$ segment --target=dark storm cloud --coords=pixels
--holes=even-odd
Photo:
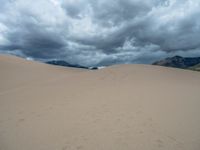
[[[189,56],[200,55],[200,45],[200,2],[197,0],[146,0],[144,1],[138,0],[52,0],[0,0],[1,4],[0,9],[0,52],[14,53],[26,57],[31,57],[37,59],[64,59],[73,63],[77,63],[85,65],[106,65],[124,63],[150,63],[153,61],[167,56],[179,54]]]

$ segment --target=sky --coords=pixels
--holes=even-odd
[[[61,59],[74,64],[78,64],[86,66],[103,66],[117,64],[142,63],[148,64],[166,57],[177,55],[185,56],[189,57],[200,56],[200,0],[0,0],[0,53],[5,53],[12,54],[30,59],[46,61],[49,60]]]

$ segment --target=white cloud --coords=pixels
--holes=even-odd
[[[52,0],[0,0],[1,4],[0,9],[0,51],[3,52],[15,53],[22,56],[30,57],[36,59],[53,59],[55,58],[64,59],[70,62],[82,64],[89,66],[95,64],[103,65],[119,63],[149,63],[161,57],[178,54],[185,55],[200,55],[200,33],[200,0],[148,0],[144,1],[138,0]]]

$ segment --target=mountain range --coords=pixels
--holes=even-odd
[[[169,57],[165,59],[154,62],[153,65],[157,65],[162,66],[171,67],[184,69],[188,69],[198,71],[200,71],[200,57],[187,57],[176,56],[172,57]]]
[[[152,64],[153,65],[163,66],[167,67],[171,67],[183,69],[187,69],[196,71],[200,71],[200,57],[185,57],[179,56],[175,56],[173,57],[169,57],[162,60],[157,61]],[[95,70],[99,69],[99,67],[88,67],[76,64],[72,64],[67,62],[63,60],[54,60],[50,61],[45,62],[48,64],[62,66],[67,67],[80,68],[84,69]]]
[[[85,69],[96,70],[99,68],[97,67],[88,67],[76,64],[72,64],[62,60],[53,60],[51,61],[47,61],[46,63],[48,64],[62,66],[67,67],[80,68]]]

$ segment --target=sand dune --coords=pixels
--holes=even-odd
[[[81,69],[66,68],[28,61],[12,56],[6,56],[0,55],[0,150],[200,150],[200,73],[196,72],[156,66],[142,65],[121,65],[109,67],[101,70],[93,71]]]

